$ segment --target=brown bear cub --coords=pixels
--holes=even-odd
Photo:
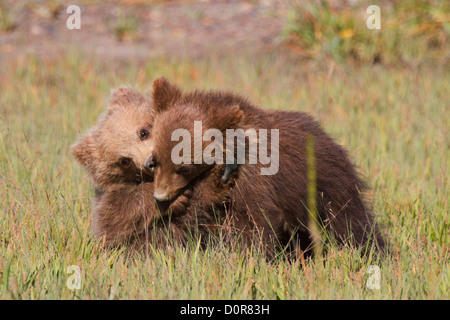
[[[153,173],[142,170],[146,158],[153,149],[153,141],[151,134],[153,123],[152,106],[151,99],[128,87],[120,87],[113,92],[112,97],[105,113],[101,115],[96,126],[80,139],[72,148],[72,153],[76,160],[88,171],[96,191],[92,221],[94,233],[97,237],[104,238],[107,245],[118,245],[126,243],[134,247],[139,247],[147,243],[153,231],[157,231],[155,244],[164,245],[163,239],[167,238],[163,231],[168,228],[175,240],[182,242],[186,239],[186,233],[198,228],[190,223],[194,220],[191,216],[184,215],[192,194],[191,190],[186,189],[182,196],[162,213],[157,208],[153,199]],[[183,213],[183,217],[176,219],[173,223],[169,223],[168,211],[172,214]],[[205,220],[208,215],[204,214],[199,220],[204,224],[208,224]]]
[[[154,141],[153,152],[146,161],[146,168],[154,171],[154,197],[161,204],[175,203],[187,188],[192,188],[199,197],[189,204],[204,213],[213,205],[242,235],[257,233],[264,244],[272,251],[273,245],[311,253],[312,236],[308,229],[309,221],[307,192],[308,188],[307,142],[312,136],[315,164],[316,208],[321,224],[328,234],[341,245],[372,246],[382,250],[384,242],[360,193],[365,188],[348,157],[347,152],[330,138],[309,115],[298,112],[270,111],[259,108],[240,96],[224,92],[208,92],[196,91],[184,94],[175,86],[162,78],[154,81],[154,124],[152,134]],[[231,148],[225,144],[226,134],[241,129],[245,134],[245,161],[237,161],[237,146],[232,147],[233,164],[237,164],[236,171],[232,173],[229,183],[231,187],[225,201],[217,192],[223,177],[223,164]],[[267,168],[267,159],[261,158],[251,164],[250,142],[256,140],[251,131],[261,134],[256,139],[258,149],[272,155],[277,154],[274,165],[278,169],[271,173],[260,174]],[[211,129],[224,135],[222,141],[214,134],[217,148],[212,148]],[[200,157],[208,154],[218,161],[212,162]],[[180,147],[182,141],[192,147]],[[174,157],[182,156],[182,161],[174,161]]]

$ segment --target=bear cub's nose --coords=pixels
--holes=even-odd
[[[144,168],[150,172],[154,172],[156,165],[156,157],[152,154],[150,154],[147,159],[146,159],[144,164]]]
[[[162,202],[166,202],[170,200],[170,198],[169,194],[163,191],[159,190],[155,190],[153,195],[155,200],[162,203]]]

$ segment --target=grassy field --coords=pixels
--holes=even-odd
[[[450,290],[449,178],[450,70],[441,66],[424,66],[413,70],[376,66],[348,69],[331,63],[326,66],[306,65],[276,55],[250,56],[237,60],[213,58],[200,61],[157,59],[145,63],[117,64],[86,60],[75,53],[58,59],[14,58],[1,66],[0,79],[0,299],[127,299],[131,298],[174,299],[448,299]],[[263,107],[308,112],[317,118],[329,134],[348,148],[371,189],[369,194],[377,219],[382,225],[392,248],[392,256],[380,259],[370,256],[362,259],[352,250],[333,250],[324,257],[302,266],[301,261],[289,262],[282,260],[268,263],[256,252],[236,252],[215,247],[199,250],[194,242],[188,249],[174,248],[152,252],[146,256],[127,259],[123,251],[106,252],[90,233],[90,210],[93,191],[86,173],[71,157],[70,146],[78,136],[92,126],[105,106],[111,88],[126,82],[146,92],[154,78],[163,75],[185,88],[226,88],[239,91]],[[66,283],[70,275],[67,269],[72,264],[81,269],[81,290],[69,290]],[[380,288],[371,290],[366,287],[371,264],[380,267]]]

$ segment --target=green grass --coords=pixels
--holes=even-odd
[[[75,53],[59,59],[11,58],[0,66],[0,299],[115,299],[119,298],[202,299],[449,299],[449,183],[450,69],[432,65],[415,70],[374,67],[347,69],[331,64],[329,68],[300,64],[295,60],[277,55],[245,56],[238,60],[213,58],[196,61],[156,59],[143,63],[115,64],[84,60]],[[171,248],[128,259],[123,251],[106,252],[90,233],[90,210],[93,191],[86,173],[70,156],[70,146],[78,136],[92,126],[105,106],[111,88],[126,82],[146,92],[154,78],[162,75],[185,88],[224,88],[238,90],[263,107],[303,111],[313,114],[337,141],[346,146],[371,187],[370,194],[374,211],[392,246],[392,257],[379,260],[370,256],[363,259],[353,250],[332,250],[323,258],[302,266],[301,261],[289,262],[283,260],[267,263],[258,252],[232,251],[226,248],[209,247],[200,251],[194,242],[188,249]],[[81,290],[71,291],[66,287],[69,265],[79,265],[82,275]],[[381,290],[369,290],[366,286],[369,265],[378,265],[381,271]]]
[[[436,0],[413,0],[379,1],[375,3],[370,1],[355,1],[350,5],[334,0],[314,0],[310,1],[290,0],[286,26],[284,32],[290,44],[292,50],[307,58],[316,60],[329,59],[339,62],[370,64],[374,63],[393,64],[411,64],[416,65],[428,60],[443,60],[448,59],[449,49],[450,23],[450,7],[448,1]],[[366,25],[366,21],[370,15],[366,13],[367,8],[374,4],[380,7],[380,30],[369,29]]]

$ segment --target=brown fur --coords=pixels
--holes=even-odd
[[[148,232],[155,219],[161,218],[160,211],[156,208],[153,198],[153,174],[142,171],[144,161],[153,148],[153,141],[150,136],[153,123],[151,99],[128,87],[120,87],[113,92],[111,100],[105,112],[100,116],[97,124],[73,146],[72,153],[76,160],[87,169],[96,190],[93,214],[93,231],[96,236],[103,237],[108,245],[114,245],[126,242],[134,242]],[[188,192],[170,209],[174,212],[185,211],[190,196]],[[150,133],[149,137],[143,140],[138,135],[143,128]],[[123,167],[120,161],[124,158],[130,159],[129,166]],[[179,228],[175,228],[176,237],[180,237]]]
[[[158,209],[153,198],[153,173],[142,171],[146,157],[153,151],[153,141],[151,133],[153,125],[153,114],[152,100],[129,87],[121,87],[115,90],[105,112],[100,116],[97,124],[72,147],[72,153],[76,160],[87,170],[96,190],[93,206],[93,215],[92,222],[94,234],[99,238],[103,238],[107,247],[126,244],[138,250],[150,243],[154,246],[165,246],[172,240],[184,245],[188,236],[201,236],[205,241],[219,222],[213,214],[214,206],[202,202],[203,196],[201,192],[194,193],[192,188],[186,188],[176,201]],[[214,192],[216,202],[227,201],[230,184],[217,184],[213,181],[205,181],[208,189]],[[208,213],[189,206],[191,198],[202,206]],[[139,134],[142,129],[149,130],[150,136],[142,141]],[[130,159],[130,165],[124,169],[120,162],[122,158]]]
[[[155,124],[153,129],[154,147],[154,156],[157,164],[155,174],[155,189],[166,193],[172,203],[189,186],[203,196],[191,201],[189,205],[208,213],[207,207],[223,207],[222,214],[235,228],[244,232],[256,230],[265,243],[277,243],[283,246],[293,243],[300,244],[301,251],[307,251],[311,246],[311,235],[308,229],[307,190],[306,142],[308,134],[314,136],[315,163],[317,174],[317,211],[328,232],[341,244],[353,244],[359,246],[367,244],[374,244],[382,250],[384,242],[360,193],[366,188],[358,177],[346,151],[332,140],[311,117],[304,113],[264,110],[256,107],[246,100],[236,95],[222,92],[203,92],[197,91],[186,94],[180,94],[180,90],[163,79],[157,79],[153,94],[154,102],[158,107],[155,111]],[[194,121],[202,121],[203,132],[210,128],[215,128],[221,130],[242,128],[267,129],[279,129],[280,140],[279,157],[279,170],[276,175],[260,175],[261,162],[256,165],[247,164],[239,165],[230,182],[233,187],[225,204],[217,189],[209,188],[212,184],[220,187],[220,175],[214,172],[223,172],[223,165],[208,165],[204,163],[195,165],[175,165],[171,159],[171,151],[178,142],[171,141],[171,134],[175,129],[184,128],[190,130],[192,138]],[[178,174],[181,167],[186,167],[184,174]],[[203,148],[210,143],[203,143]],[[268,144],[270,154],[270,138]]]
[[[363,211],[358,213],[342,210],[335,219],[331,219],[329,210],[339,206],[331,206],[332,200],[346,198],[348,192],[340,189],[351,189],[352,180],[358,188],[362,186],[344,152],[328,138],[314,121],[304,114],[265,111],[255,108],[242,98],[224,93],[195,93],[182,95],[180,90],[163,79],[154,82],[153,98],[156,112],[152,109],[152,101],[131,88],[120,88],[113,93],[112,101],[96,126],[73,147],[73,155],[88,171],[98,192],[94,202],[93,226],[95,234],[111,245],[127,243],[139,250],[149,242],[155,245],[168,245],[167,233],[171,234],[173,239],[182,245],[190,234],[205,239],[221,230],[233,235],[240,234],[242,242],[249,244],[253,238],[255,230],[262,240],[261,244],[271,254],[274,248],[274,241],[284,246],[292,238],[300,242],[303,249],[309,247],[310,237],[306,229],[307,219],[304,208],[305,190],[305,169],[304,156],[304,138],[307,131],[316,134],[316,157],[325,168],[318,165],[318,185],[324,186],[338,179],[348,180],[348,184],[332,183],[328,189],[322,187],[318,196],[319,210],[343,243],[350,235],[360,242],[366,241],[368,236],[360,233],[374,226],[372,219],[366,210],[358,193],[356,202],[360,201]],[[184,118],[176,116],[182,108],[186,126],[193,124],[193,114],[197,120],[203,120],[204,130],[210,127],[224,129],[238,127],[280,128],[280,172],[274,176],[259,176],[260,165],[239,165],[237,172],[232,173],[230,181],[225,184],[220,182],[224,169],[223,165],[201,167],[178,193],[176,198],[158,208],[153,199],[153,173],[142,171],[146,156],[155,148],[153,121],[154,112],[161,124],[158,130],[167,133]],[[353,215],[352,221],[357,227],[353,234],[339,227],[348,224],[339,217]],[[139,140],[138,131],[146,127],[152,134],[148,140]],[[132,165],[125,170],[118,163],[123,156],[132,159]],[[164,145],[163,134],[158,134],[161,150],[170,151],[170,143]],[[283,147],[284,141],[294,141],[300,145],[292,150]],[[317,145],[323,140],[325,144],[321,147]],[[167,118],[160,117],[167,111]],[[178,105],[181,109],[171,109]],[[380,236],[377,243],[382,244]],[[367,214],[367,221],[363,219]]]
[[[197,217],[193,211],[185,215],[189,203],[189,199],[192,195],[191,191],[186,191],[176,204],[170,207],[170,214],[161,214],[153,199],[153,183],[143,183],[136,186],[120,184],[112,186],[106,191],[98,195],[94,202],[94,208],[93,225],[96,236],[103,239],[108,246],[126,245],[140,252],[149,242],[154,247],[165,247],[173,242],[184,245],[189,235],[196,237],[201,236],[206,239],[210,232],[208,227],[216,224],[214,217],[206,214]]]
[[[76,160],[86,168],[95,186],[103,190],[114,184],[126,184],[135,185],[144,180],[152,180],[152,175],[146,175],[141,169],[148,154],[153,148],[153,140],[149,138],[143,141],[139,137],[140,130],[145,129],[151,132],[153,121],[151,104],[147,98],[134,89],[127,87],[120,87],[113,92],[111,100],[105,113],[100,116],[97,124],[72,147],[72,153]],[[120,165],[121,158],[127,158],[133,160],[126,169]]]

